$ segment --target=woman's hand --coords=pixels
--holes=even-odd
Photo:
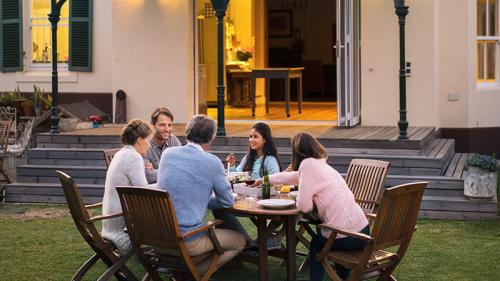
[[[232,152],[231,154],[229,154],[226,158],[226,162],[230,164],[232,166],[234,166],[236,162],[236,158]]]
[[[263,179],[256,179],[255,182],[250,186],[253,187],[257,187],[262,185],[263,181]]]
[[[291,163],[284,171],[285,172],[292,172],[293,170]]]

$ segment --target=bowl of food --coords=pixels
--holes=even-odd
[[[298,192],[299,191],[290,191],[288,195],[291,199],[296,200],[296,199]]]

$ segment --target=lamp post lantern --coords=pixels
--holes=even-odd
[[[400,105],[399,112],[400,118],[398,122],[399,132],[399,139],[408,139],[407,130],[408,126],[406,104],[406,76],[405,53],[405,23],[406,17],[409,12],[409,7],[405,5],[405,0],[394,0],[395,12],[398,17],[399,27],[399,37],[400,57],[399,80],[399,91]]]
[[[52,46],[52,94],[51,117],[51,133],[59,133],[60,131],[58,126],[59,122],[58,97],[58,75],[57,66],[58,62],[57,51],[57,25],[60,19],[61,8],[66,1],[67,0],[51,0],[51,11],[48,16],[51,24]]]
[[[217,18],[217,75],[218,79],[217,92],[217,109],[218,107],[217,116],[217,136],[225,136],[226,134],[225,130],[224,107],[224,93],[225,89],[224,84],[224,62],[223,43],[224,35],[223,22],[226,12],[229,0],[211,0],[212,5],[215,11],[215,14]]]

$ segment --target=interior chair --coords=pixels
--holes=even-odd
[[[208,280],[215,271],[217,262],[223,251],[216,237],[214,227],[223,221],[217,220],[201,227],[183,234],[180,231],[173,205],[168,193],[161,190],[138,187],[117,187],[118,192],[128,232],[134,251],[147,271],[149,277],[153,280],[158,281],[162,280],[158,273],[158,269],[166,268],[169,272],[184,272],[190,274],[194,280]],[[190,256],[185,245],[185,239],[202,232],[207,232],[214,246],[214,250],[198,256]],[[202,274],[197,269],[195,265],[210,258],[210,264],[206,273]]]
[[[66,174],[60,171],[56,171],[63,188],[69,210],[75,224],[83,238],[94,251],[94,255],[84,263],[74,275],[71,281],[78,281],[82,279],[88,271],[100,259],[106,264],[108,268],[100,277],[97,281],[103,281],[108,280],[114,276],[121,281],[136,281],[137,279],[134,275],[125,265],[126,261],[134,254],[132,249],[122,255],[117,253],[116,248],[112,242],[102,237],[95,226],[96,222],[121,216],[121,214],[91,216],[89,211],[98,208],[102,207],[102,203],[90,205],[84,205],[79,189],[72,178]]]
[[[111,149],[105,150],[103,151],[106,164],[106,167],[109,168],[109,166],[111,163],[111,162],[115,155],[121,148],[117,148],[115,149]]]
[[[336,228],[330,225],[322,224],[318,226],[322,229],[330,230],[331,234],[322,250],[316,257],[322,264],[329,278],[336,281],[341,279],[330,264],[334,262],[352,270],[351,276],[345,280],[362,280],[378,276],[378,280],[396,280],[392,274],[403,257],[410,244],[416,225],[421,202],[427,182],[418,182],[397,186],[384,191],[374,223],[371,235],[366,235]],[[338,234],[356,238],[366,241],[367,245],[363,251],[331,251],[330,249]]]
[[[368,219],[372,220],[375,216],[376,209],[379,203],[384,190],[384,185],[390,164],[390,162],[368,159],[352,159],[348,168],[346,176],[346,181],[347,185],[353,193],[356,201],[363,209]],[[297,241],[303,243],[308,250],[310,247],[310,241],[306,238],[305,233],[307,232],[311,237],[317,234],[316,233],[311,226],[321,224],[322,222],[316,218],[305,214],[298,222],[299,228],[296,233]],[[307,257],[298,269],[301,270],[307,265]],[[297,253],[300,255],[306,256],[306,253]]]

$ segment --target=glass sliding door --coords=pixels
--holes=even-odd
[[[337,65],[337,102],[338,126],[354,126],[360,123],[360,28],[360,0],[336,0],[336,10],[337,14],[336,19],[337,36],[335,45]]]

